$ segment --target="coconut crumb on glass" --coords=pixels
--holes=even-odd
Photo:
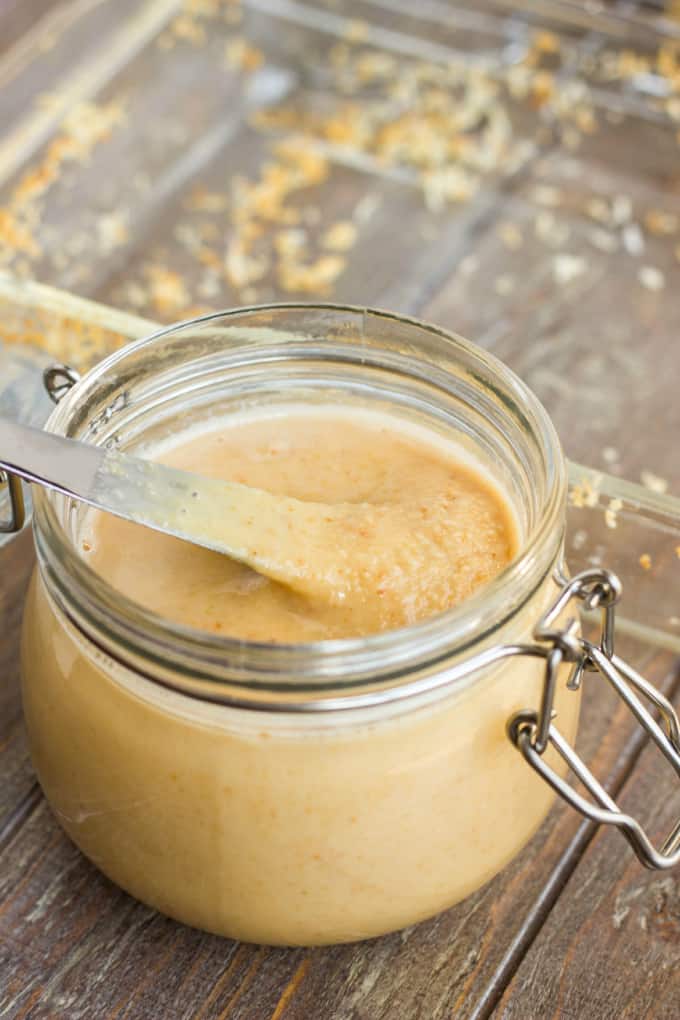
[[[641,482],[644,487],[658,494],[663,494],[667,492],[668,488],[668,480],[647,470],[641,471]]]
[[[597,507],[599,502],[599,492],[597,486],[589,478],[584,478],[571,488],[569,494],[569,504],[577,508],[590,508]]]
[[[357,226],[350,221],[338,221],[330,226],[325,232],[321,239],[321,245],[326,249],[338,252],[343,252],[348,250],[353,247],[357,240],[358,234]]]
[[[618,514],[623,507],[623,501],[619,498],[613,498],[610,501],[604,515],[605,523],[608,528],[613,529],[617,528]]]

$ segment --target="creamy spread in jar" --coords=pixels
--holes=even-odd
[[[487,354],[434,328],[367,309],[281,307],[238,311],[179,326],[121,351],[83,378],[52,414],[52,430],[99,444],[119,441],[125,450],[306,500],[372,505],[376,513],[349,551],[363,564],[395,512],[414,521],[385,577],[339,600],[313,598],[212,554],[94,513],[78,514],[63,497],[36,492],[34,520],[39,560],[24,615],[22,670],[24,706],[32,759],[48,801],[64,829],[87,856],[124,890],[180,921],[226,936],[262,943],[312,945],[373,937],[431,916],[477,889],[513,857],[542,823],[554,795],[507,738],[506,725],[516,712],[541,706],[546,664],[541,654],[496,657],[491,652],[532,646],[535,624],[555,600],[564,529],[567,483],[558,440],[543,409],[515,377]],[[570,743],[576,734],[580,693],[568,689],[563,667],[554,692],[557,726]],[[559,768],[557,755],[549,747],[544,759]],[[332,564],[339,549],[318,550]]]
[[[206,432],[177,438],[150,455],[185,470],[238,482],[296,499],[330,504],[367,504],[351,537],[340,533],[335,544],[317,552],[329,561],[329,570],[341,557],[347,573],[375,556],[376,547],[388,555],[362,587],[341,600],[313,597],[271,580],[226,557],[101,513],[92,514],[80,540],[84,556],[116,589],[171,620],[205,630],[263,642],[306,642],[363,635],[405,626],[456,605],[494,577],[509,562],[517,548],[517,526],[508,502],[491,478],[453,443],[394,415],[355,408],[330,407],[311,409],[280,406],[274,416],[256,412],[232,416]]]

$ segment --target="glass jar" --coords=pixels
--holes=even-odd
[[[25,612],[22,655],[24,705],[32,757],[47,798],[67,834],[105,874],[142,901],[183,922],[227,936],[260,943],[310,945],[367,938],[416,922],[458,901],[497,873],[530,838],[547,813],[553,794],[507,737],[507,722],[522,711],[557,719],[562,737],[572,743],[577,727],[580,691],[569,679],[569,640],[555,661],[534,643],[536,623],[555,605],[549,624],[565,620],[566,603],[558,602],[566,506],[566,469],[557,437],[545,411],[529,390],[499,361],[457,337],[408,318],[361,309],[334,306],[280,305],[205,317],[131,344],[88,373],[63,398],[48,421],[49,431],[140,453],[172,434],[244,408],[303,401],[381,407],[466,443],[493,472],[515,508],[522,538],[521,554],[490,585],[462,605],[408,628],[364,638],[285,646],[246,642],[192,630],[161,618],[118,593],[90,569],[76,551],[82,508],[60,495],[40,490],[34,494],[34,526],[38,561]],[[542,761],[559,777],[559,754],[541,747]]]

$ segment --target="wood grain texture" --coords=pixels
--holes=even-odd
[[[497,1016],[505,1020],[560,1017],[605,1020],[675,1020],[680,1002],[680,886],[677,870],[658,873],[642,871],[630,851],[623,850],[617,833],[602,830],[593,841],[538,938],[531,947],[499,1005]],[[658,846],[678,820],[679,808],[671,771],[655,749],[647,748],[618,800],[621,809],[639,819]]]
[[[469,250],[473,262],[464,262],[426,306],[426,316],[478,341],[513,367],[542,399],[556,425],[569,456],[637,480],[646,467],[667,478],[671,488],[680,491],[680,462],[668,438],[680,425],[673,372],[664,371],[680,328],[680,310],[672,292],[680,273],[675,249],[678,237],[645,235],[641,252],[631,255],[624,245],[638,238],[639,224],[661,203],[675,217],[680,216],[680,166],[676,145],[659,126],[637,120],[606,134],[605,142],[573,155],[549,154],[534,166],[528,179],[505,200],[501,222],[475,236]],[[625,212],[630,202],[630,212],[623,224],[603,226],[592,214],[618,200]],[[646,266],[663,274],[663,290],[649,291],[639,279]],[[510,252],[498,232],[510,224],[518,233],[522,245]],[[650,428],[650,407],[658,407],[663,426]],[[615,248],[605,253],[596,246],[606,242]],[[636,156],[638,138],[645,156]]]
[[[20,0],[3,0],[0,4],[0,52],[7,50],[24,37],[26,33],[32,29],[41,16],[57,7],[60,0],[31,0],[30,4]]]
[[[651,14],[611,4],[597,18],[547,0],[524,5],[423,2],[415,19],[409,3],[249,0],[241,17],[178,20],[172,3],[64,2],[54,39],[41,57],[39,32],[23,55],[12,46],[0,64],[12,72],[0,102],[12,141],[0,166],[0,206],[29,226],[32,239],[0,234],[0,264],[163,321],[248,301],[317,296],[377,304],[429,317],[482,343],[513,365],[544,399],[571,456],[633,478],[650,468],[680,488],[677,456],[667,436],[677,430],[678,231],[650,232],[644,218],[661,207],[670,218],[680,213],[676,127],[629,80],[602,82],[595,59],[616,41],[649,54],[655,44]],[[679,957],[672,887],[644,880],[616,835],[601,837],[558,804],[526,850],[498,877],[462,904],[422,925],[370,943],[305,952],[241,946],[176,925],[136,903],[101,876],[64,838],[35,786],[19,716],[16,646],[20,583],[3,608],[0,710],[0,1014],[12,1017],[224,1017],[228,1020],[363,1020],[481,1018],[498,1011],[521,1019],[556,1015],[602,1018],[648,1012],[655,999],[668,1017]],[[354,95],[330,69],[338,45],[379,50],[410,73],[422,65],[510,64],[543,25],[560,36],[560,55],[545,58],[561,86],[577,78],[592,92],[598,129],[575,138],[541,106],[513,98],[505,104],[512,140],[524,143],[520,159],[481,172],[478,190],[467,200],[428,208],[417,167],[306,132],[324,168],[287,194],[281,219],[258,219],[267,269],[252,282],[225,268],[239,222],[240,182],[261,186],[269,166],[287,167],[278,147],[290,129],[255,123],[256,111],[290,109],[305,123],[317,109],[335,113]],[[578,749],[614,792],[622,788],[634,809],[661,807],[661,780],[646,755],[626,712],[601,684],[588,684]],[[303,230],[311,259],[321,256],[326,228],[350,220],[358,235],[337,278],[324,295],[284,289],[275,239],[288,226]],[[624,642],[623,649],[667,690],[675,684],[672,659]],[[263,55],[262,63],[245,70],[224,54],[241,37]],[[626,934],[645,978],[636,993],[633,975],[626,973]],[[365,105],[378,86],[371,80],[358,88]],[[642,267],[652,268],[652,284],[652,289],[639,281]],[[33,193],[36,171],[46,187]],[[47,6],[36,3],[33,25]]]

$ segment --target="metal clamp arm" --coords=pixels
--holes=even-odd
[[[585,672],[597,672],[608,680],[680,777],[680,721],[671,703],[634,669],[614,654],[614,606],[619,597],[621,588],[617,578],[606,570],[597,569],[585,572],[566,582],[556,601],[534,631],[535,640],[553,645],[546,657],[546,674],[540,712],[528,709],[515,714],[508,722],[508,735],[527,762],[558,794],[585,817],[620,829],[642,863],[650,869],[667,869],[680,864],[680,818],[660,848],[656,849],[637,820],[622,811],[551,721],[557,666],[563,661],[571,661],[574,665],[568,686],[578,686]],[[579,598],[590,608],[601,607],[604,613],[600,644],[594,644],[580,637],[570,620],[562,630],[553,630],[553,623],[572,598]],[[555,771],[542,756],[548,746],[552,746],[594,800],[588,800]],[[660,714],[663,726],[659,724],[639,696],[653,705]]]

